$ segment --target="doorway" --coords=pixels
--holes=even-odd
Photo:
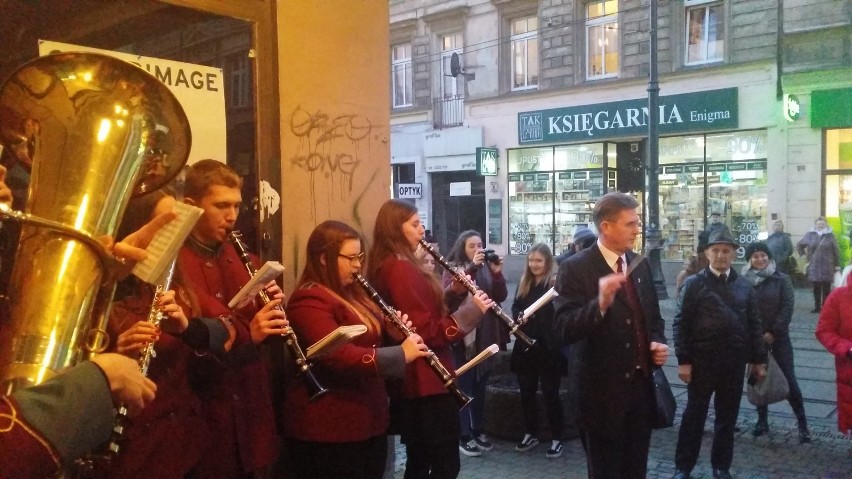
[[[483,241],[487,240],[486,217],[485,183],[483,178],[474,171],[458,171],[445,173],[432,173],[431,179],[432,191],[432,219],[430,226],[442,252],[448,253],[450,249],[461,232],[472,229],[481,233]],[[466,189],[469,183],[469,193]]]

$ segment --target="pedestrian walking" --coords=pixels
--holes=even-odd
[[[835,272],[839,270],[839,250],[837,240],[824,217],[818,217],[815,221],[815,227],[804,236],[797,244],[797,252],[808,260],[807,277],[813,283],[814,306],[812,313],[819,313],[823,303],[830,292]]]

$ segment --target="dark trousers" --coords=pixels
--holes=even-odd
[[[381,479],[384,473],[387,450],[387,442],[385,434],[362,441],[338,443],[331,443],[304,441],[286,438],[285,443],[291,463],[288,467],[292,469],[294,478],[339,479],[352,477]]]
[[[827,281],[813,281],[813,287],[814,305],[815,309],[821,309],[822,305],[827,297],[831,291],[831,282]]]
[[[460,437],[469,440],[472,436],[481,434],[484,429],[485,401],[488,381],[490,377],[490,371],[482,372],[480,366],[457,378],[457,384],[463,392],[472,398],[471,404],[459,412],[460,428]],[[454,347],[453,351],[455,364],[461,367],[466,361],[464,347]]]
[[[714,400],[715,418],[711,457],[711,464],[713,468],[726,470],[730,468],[733,455],[735,425],[743,389],[745,364],[721,366],[717,365],[712,366],[696,364],[692,369],[692,377],[687,389],[688,396],[678,436],[675,458],[676,469],[691,472],[697,461],[711,396],[715,393]]]
[[[602,434],[586,429],[581,430],[581,437],[587,458],[588,474],[589,479],[646,479],[647,462],[651,433],[651,418],[653,402],[651,379],[637,372],[630,383],[629,389],[623,393],[629,397],[630,407],[627,411],[618,431],[614,435]]]
[[[539,421],[538,416],[537,393],[539,383],[540,383],[552,439],[560,441],[563,437],[563,413],[562,404],[559,397],[559,388],[561,380],[561,371],[551,371],[531,370],[517,373],[521,399],[521,404],[525,426],[525,432],[537,437]]]
[[[404,478],[409,479],[431,478],[436,479],[452,479],[458,476],[460,469],[460,463],[458,445],[459,432],[458,405],[449,393],[400,400],[398,408],[391,414],[397,416],[396,420],[401,434],[401,439],[406,447],[406,466]]]
[[[457,440],[450,443],[431,444],[423,443],[406,443],[406,467],[403,479],[453,479],[457,477],[460,471],[460,463]]]
[[[803,404],[803,397],[795,375],[794,367],[793,348],[789,336],[786,335],[782,337],[776,337],[771,347],[772,355],[786,378],[789,386],[789,390],[788,401],[797,419],[801,422],[806,422],[805,412]],[[758,406],[757,410],[761,418],[765,418],[768,410],[767,406]]]

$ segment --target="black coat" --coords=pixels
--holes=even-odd
[[[755,286],[758,308],[763,320],[763,332],[769,332],[776,338],[783,338],[788,336],[794,307],[795,296],[793,287],[790,277],[777,271]]]
[[[679,294],[676,313],[673,322],[673,335],[678,364],[699,364],[707,366],[753,363],[765,363],[766,351],[762,335],[763,325],[754,289],[749,282],[731,270],[726,286],[707,267],[686,280]]]
[[[619,429],[629,405],[629,397],[622,392],[628,388],[636,366],[636,343],[634,329],[630,322],[632,313],[624,290],[618,292],[614,302],[602,317],[598,305],[598,282],[600,278],[613,273],[603,256],[597,244],[574,255],[560,265],[557,281],[557,311],[553,331],[554,337],[564,343],[584,342],[584,346],[579,356],[580,414],[583,427],[602,435],[615,432]],[[643,261],[630,276],[642,305],[646,331],[650,342],[665,343],[664,322],[660,314],[658,300],[648,261]],[[628,252],[628,264],[636,259],[636,254]]]
[[[531,316],[520,329],[531,338],[535,339],[536,343],[534,347],[526,349],[517,343],[512,349],[510,367],[512,372],[523,374],[531,374],[535,372],[546,372],[563,375],[567,373],[567,361],[560,351],[559,343],[553,339],[552,331],[555,309],[552,302],[542,307]],[[526,296],[522,298],[515,298],[512,307],[512,317],[517,318],[523,311],[546,293],[551,287],[547,281],[543,281],[537,285],[532,286]]]

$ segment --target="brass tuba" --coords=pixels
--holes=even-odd
[[[0,217],[21,222],[21,233],[10,279],[8,307],[0,315],[0,393],[43,382],[61,370],[105,349],[108,343],[105,327],[114,288],[114,273],[118,264],[98,238],[115,235],[130,197],[158,189],[179,173],[186,161],[191,141],[188,120],[178,101],[164,85],[142,69],[112,57],[89,53],[62,53],[38,58],[17,69],[0,88],[0,142],[20,160],[33,164],[24,212],[2,210]]]

